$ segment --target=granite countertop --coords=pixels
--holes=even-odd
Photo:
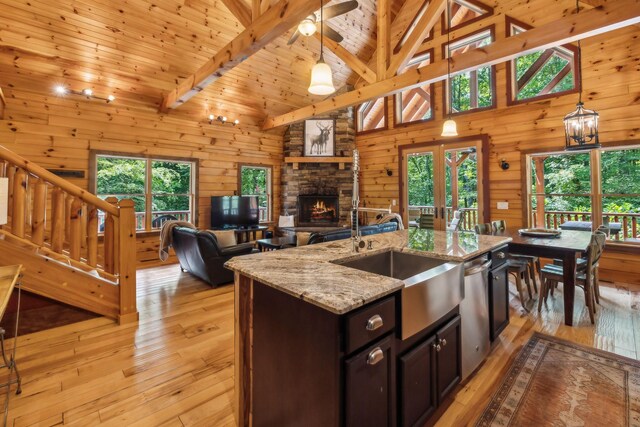
[[[343,314],[405,287],[401,280],[362,271],[337,264],[348,260],[391,250],[404,252],[456,262],[462,262],[484,253],[509,242],[512,238],[476,234],[472,232],[437,231],[411,228],[411,229],[362,237],[365,242],[374,241],[372,250],[363,249],[358,253],[353,252],[351,239],[349,239],[242,256],[233,258],[226,263],[226,267],[269,286],[316,305],[336,314]]]

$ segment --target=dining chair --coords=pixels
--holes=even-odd
[[[600,304],[599,274],[599,269],[596,265],[595,272],[595,278],[593,283],[594,293],[595,299],[597,304]],[[587,266],[587,258],[588,257],[584,256],[577,259],[576,269],[577,273],[584,272]],[[601,233],[605,235],[605,243],[610,233],[610,229],[607,225],[602,225],[593,233]],[[553,263],[558,266],[562,266],[563,264],[562,260],[558,259],[554,259]]]
[[[528,262],[528,273],[530,277],[533,284],[534,291],[538,293],[537,281],[536,276],[539,276],[541,268],[539,257],[535,256],[523,255],[515,253],[509,253],[509,256],[514,259]],[[506,220],[497,220],[491,222],[493,229],[497,232],[502,232],[506,230]]]
[[[489,235],[493,233],[493,227],[491,223],[477,223],[474,228],[476,233],[479,234],[485,235]]]
[[[460,215],[461,217],[460,211],[457,210],[453,212],[453,217],[451,221],[449,226],[447,226],[447,230],[452,231],[457,231],[459,230],[461,225],[462,225],[460,221]]]
[[[519,260],[512,258],[507,258],[507,267],[508,273],[514,275],[516,282],[516,288],[518,292],[522,307],[527,310],[524,304],[524,296],[522,280],[523,276],[527,287],[529,299],[532,299],[532,294],[528,271],[528,262]],[[493,234],[494,229],[492,223],[480,223],[475,225],[474,229],[477,234],[489,235]]]
[[[434,214],[430,214],[422,213],[420,215],[418,224],[420,229],[434,229]]]
[[[584,271],[580,272],[576,275],[576,286],[580,286],[584,290],[585,296],[585,303],[587,307],[591,323],[595,324],[596,298],[596,277],[599,261],[604,249],[607,234],[597,231],[592,234],[586,257],[586,267]],[[545,265],[541,271],[542,284],[538,304],[538,312],[541,312],[542,302],[547,303],[549,293],[553,294],[553,290],[563,279],[563,268],[554,263]]]

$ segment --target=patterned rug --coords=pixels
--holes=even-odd
[[[609,427],[620,426],[640,426],[640,362],[625,357],[540,334],[534,334],[513,363],[506,377],[475,426],[600,426]]]

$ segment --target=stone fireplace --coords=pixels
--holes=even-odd
[[[297,222],[295,226],[304,227],[331,227],[348,225],[351,204],[353,172],[350,163],[341,170],[338,163],[299,163],[296,170],[292,163],[284,163],[282,168],[281,193],[283,211],[295,216]],[[355,144],[355,132],[353,110],[349,108],[333,112],[323,117],[336,119],[336,138],[335,157],[351,157]],[[304,123],[300,122],[289,126],[284,135],[284,157],[302,157],[304,142]],[[322,219],[313,220],[310,218],[311,210],[306,206],[306,202],[314,197],[325,203],[325,209],[335,211],[335,215],[329,219],[328,213],[323,213]],[[312,207],[314,202],[308,202]]]
[[[335,226],[339,225],[339,197],[336,195],[331,196],[323,195],[298,195],[297,216],[297,222],[298,226],[308,227],[323,226]]]

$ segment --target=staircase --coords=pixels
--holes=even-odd
[[[118,200],[114,197],[103,200],[36,165],[0,145],[0,176],[9,178],[9,197],[8,224],[0,227],[0,265],[22,264],[24,268],[22,283],[23,289],[55,300],[115,319],[121,323],[132,322],[138,319],[136,304],[136,237],[134,204],[132,200]],[[99,218],[104,218],[104,224],[99,226]]]

